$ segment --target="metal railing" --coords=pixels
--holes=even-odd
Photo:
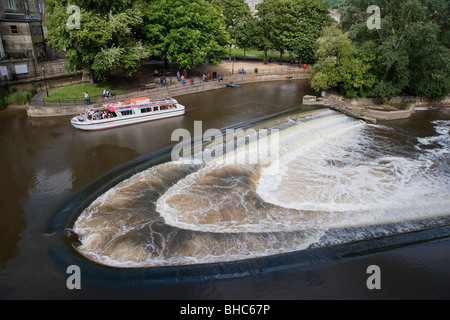
[[[31,80],[43,80],[47,78],[50,79],[55,77],[72,76],[76,75],[81,74],[81,71],[77,72],[68,72],[61,68],[52,68],[48,69],[50,70],[31,72],[33,73],[19,74],[9,74],[6,76],[0,77],[0,85],[14,84],[18,81]]]
[[[300,73],[304,72],[303,68],[294,67],[292,68],[279,68],[255,69],[239,73],[239,69],[233,70],[229,72],[211,72],[205,82],[201,77],[193,77],[186,79],[184,85],[179,82],[176,77],[166,77],[166,82],[162,84],[151,83],[155,86],[141,86],[136,88],[125,90],[121,90],[115,93],[114,90],[110,93],[113,95],[109,98],[105,98],[101,95],[89,96],[90,101],[89,105],[111,103],[150,94],[156,94],[159,92],[166,92],[172,88],[182,90],[186,88],[192,89],[194,87],[200,88],[210,82],[219,81],[221,75],[224,77],[224,82],[226,82],[226,77],[234,77],[238,76],[243,77],[258,74],[264,75],[271,74],[287,74]],[[65,98],[59,98],[57,102],[49,102],[45,101],[46,95],[42,95],[38,98],[32,96],[29,100],[30,105],[35,106],[57,106],[59,107],[85,105],[84,96]],[[48,90],[48,86],[52,84],[51,80],[46,83],[42,83],[35,87],[35,94]]]

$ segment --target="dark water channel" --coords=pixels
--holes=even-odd
[[[88,185],[94,181],[98,184],[108,180],[106,174],[121,166],[134,163],[176,143],[170,140],[174,129],[185,128],[194,133],[194,121],[202,121],[203,130],[214,128],[219,129],[300,107],[303,95],[312,93],[304,81],[283,81],[269,83],[247,84],[238,89],[225,89],[180,97],[177,100],[188,108],[185,116],[132,126],[97,132],[82,132],[71,127],[69,117],[37,119],[29,119],[24,111],[5,110],[0,113],[0,299],[341,299],[450,298],[450,230],[445,219],[423,231],[402,233],[377,240],[327,248],[315,248],[303,252],[253,260],[203,266],[152,268],[123,271],[98,265],[83,258],[71,249],[68,230],[48,230],[62,206],[82,190],[86,196],[89,192]],[[411,119],[389,123],[394,140],[396,131],[415,137],[429,137],[436,134],[433,121],[450,121],[450,114],[448,108],[427,108],[417,111]],[[69,290],[66,285],[68,264],[80,262],[82,273],[82,290]],[[382,271],[382,290],[369,290],[366,285],[369,265],[379,265]],[[449,166],[448,149],[444,158]]]

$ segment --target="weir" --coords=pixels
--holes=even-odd
[[[420,229],[428,222],[431,227],[436,220],[449,215],[449,169],[447,165],[435,170],[444,149],[448,148],[448,121],[435,123],[440,144],[435,146],[434,152],[416,153],[427,141],[419,140],[413,147],[404,142],[391,143],[392,135],[388,127],[369,125],[327,108],[306,113],[290,112],[241,127],[257,130],[268,128],[279,130],[278,175],[273,175],[269,169],[276,163],[253,164],[231,163],[204,163],[200,165],[181,161],[169,161],[149,168],[126,179],[100,196],[85,208],[74,224],[72,229],[79,237],[78,252],[97,263],[119,268],[131,268],[215,263],[263,257],[337,243],[357,241],[371,236],[371,228],[377,236]]]

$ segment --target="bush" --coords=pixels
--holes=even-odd
[[[35,94],[35,90],[33,89],[24,89],[19,92],[15,91],[15,92],[4,95],[0,97],[0,107],[4,108],[10,105],[25,105],[28,101],[29,98]]]

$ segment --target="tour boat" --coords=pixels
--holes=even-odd
[[[107,129],[134,124],[161,119],[178,116],[185,114],[185,107],[177,102],[175,99],[169,97],[161,100],[151,100],[145,97],[132,99],[129,101],[106,104],[99,108],[94,108],[86,109],[84,113],[71,119],[71,124],[76,128],[82,130],[100,130]]]

